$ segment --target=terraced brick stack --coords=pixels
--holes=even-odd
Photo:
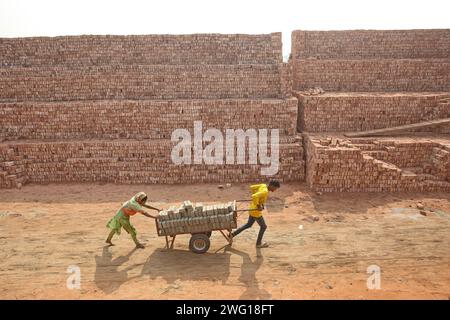
[[[307,158],[307,170],[306,179],[309,186],[316,191],[333,192],[384,192],[407,191],[450,191],[450,139],[410,138],[406,137],[400,138],[359,138],[349,139],[338,136],[312,134],[305,137],[305,143]]]
[[[296,95],[299,101],[299,107],[298,128],[307,132],[346,132],[371,130],[397,126],[450,117],[450,103],[444,103],[450,97],[449,93],[390,93],[380,92],[376,93],[370,92],[366,93],[344,92],[328,92],[318,95],[306,95],[298,91]],[[450,125],[425,130],[441,133],[450,133]]]
[[[269,178],[261,174],[261,164],[174,164],[171,158],[172,147],[177,143],[171,141],[171,133],[177,129],[187,129],[193,137],[194,121],[201,121],[204,131],[210,128],[218,129],[224,134],[227,129],[279,129],[280,166],[276,176],[282,180],[304,180],[304,166],[301,140],[296,136],[297,100],[291,97],[292,80],[290,66],[282,63],[280,32],[266,35],[221,35],[217,34],[125,36],[87,36],[43,38],[0,39],[0,151],[0,187],[14,187],[26,182],[77,182],[92,181],[134,183],[186,183],[242,181],[260,181]],[[246,144],[246,154],[259,152]]]
[[[321,191],[427,191],[448,190],[449,180],[448,142],[450,130],[448,125],[418,130],[428,138],[415,144],[403,141],[409,136],[393,137],[388,141],[376,138],[366,142],[339,139],[341,133],[379,129],[450,117],[450,29],[440,30],[367,30],[337,31],[293,31],[292,38],[293,86],[299,102],[298,130],[303,132],[307,164],[307,182],[313,189]]]
[[[114,182],[130,184],[137,183],[164,183],[168,184],[179,183],[244,182],[261,179],[261,166],[257,164],[226,164],[216,165],[204,164],[179,165],[172,162],[171,155],[173,144],[170,140],[164,139],[139,140],[131,139],[85,139],[81,140],[49,141],[42,142],[26,141],[2,143],[2,147],[13,151],[0,158],[0,169],[8,173],[7,177],[16,173],[16,168],[20,168],[21,173],[25,175],[24,181],[39,183],[56,182]],[[303,159],[299,156],[302,152],[301,141],[288,140],[282,139],[279,146],[280,160],[279,170],[277,175],[282,179],[290,180],[295,179],[299,180],[304,179],[304,170]],[[16,176],[10,176],[7,180],[16,181]],[[6,182],[2,182],[2,186],[15,186]]]
[[[405,91],[412,92],[435,91],[450,91],[450,29],[437,29],[435,30],[361,30],[339,31],[293,31],[292,36],[292,49],[294,73],[294,89],[300,91],[315,87],[322,87],[325,91],[380,92],[392,92]]]
[[[254,128],[279,129],[282,136],[291,137],[296,134],[297,99],[211,99],[200,100],[196,99],[170,100],[113,100],[63,101],[39,102],[35,101],[13,102],[5,102],[1,104],[0,113],[0,137],[6,140],[27,139],[31,138],[40,139],[88,139],[95,138],[118,139],[170,139],[172,132],[175,128],[183,128],[192,129],[195,121],[202,121],[204,128],[214,128],[245,129]]]

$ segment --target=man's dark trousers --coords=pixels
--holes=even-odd
[[[257,242],[256,244],[259,245],[261,244],[264,233],[267,228],[267,226],[262,216],[257,218],[249,215],[249,218],[247,223],[238,229],[233,232],[232,233],[233,238],[243,231],[253,226],[253,225],[255,221],[259,224],[260,228],[258,235]]]

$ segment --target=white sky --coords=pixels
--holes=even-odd
[[[290,0],[255,1],[235,0],[219,1],[209,0],[165,0],[161,1],[115,0],[0,0],[0,37],[48,36],[90,34],[175,34],[198,33],[244,33],[257,34],[275,32],[283,32],[283,50],[285,57],[290,51],[290,32],[295,29],[314,30],[378,29],[450,28],[450,0],[403,1],[385,0],[362,1],[350,0],[327,1],[323,0],[294,1]]]

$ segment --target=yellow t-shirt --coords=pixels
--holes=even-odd
[[[250,209],[256,209],[258,205],[264,205],[266,202],[268,195],[269,192],[266,184],[256,184],[258,185],[254,185],[250,186],[250,187],[252,194],[252,202],[250,206]],[[262,216],[262,211],[249,211],[250,216],[257,218]]]

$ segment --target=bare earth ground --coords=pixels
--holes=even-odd
[[[258,225],[236,237],[232,248],[224,247],[227,241],[218,233],[213,233],[211,247],[208,253],[199,256],[188,251],[189,236],[178,236],[174,251],[164,251],[164,238],[157,237],[153,220],[140,215],[131,218],[138,231],[138,238],[147,244],[144,250],[135,250],[131,239],[125,232],[118,238],[114,238],[116,247],[104,247],[104,241],[108,231],[105,225],[121,204],[138,191],[147,191],[153,204],[164,207],[184,201],[220,202],[245,198],[249,195],[248,185],[234,185],[230,188],[219,189],[214,185],[152,186],[97,184],[51,184],[46,186],[28,185],[19,190],[0,190],[0,299],[113,299],[117,298],[132,299],[324,299],[398,299],[403,298],[450,299],[450,195],[441,193],[425,194],[329,194],[317,195],[302,184],[283,185],[281,190],[270,194],[265,215],[268,227],[265,238],[272,246],[258,251],[254,247]],[[368,276],[367,269],[371,264],[381,267],[381,290],[369,290],[366,283]],[[66,285],[69,265],[78,265],[81,271],[81,289],[69,290]],[[422,215],[415,207],[419,201],[424,204],[427,215]],[[312,215],[320,216],[318,222],[309,222],[303,219]],[[245,213],[239,217],[239,226],[246,221]]]

